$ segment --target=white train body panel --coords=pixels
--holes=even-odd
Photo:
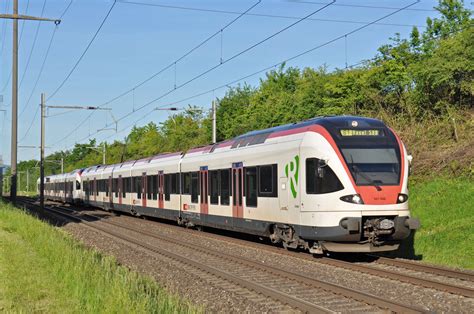
[[[282,241],[289,246],[303,246],[316,251],[382,251],[396,249],[400,241],[410,235],[410,229],[417,229],[417,221],[409,217],[407,184],[409,166],[405,147],[394,133],[378,120],[355,117],[330,117],[310,120],[302,123],[252,132],[228,141],[190,150],[185,153],[170,153],[114,165],[92,167],[66,175],[48,177],[46,182],[69,182],[82,176],[82,191],[48,191],[47,196],[68,200],[78,197],[90,205],[137,214],[176,220],[181,224],[209,226],[267,236],[276,242]]]

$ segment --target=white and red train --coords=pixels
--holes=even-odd
[[[407,184],[409,164],[406,149],[397,135],[381,121],[362,117],[339,116],[316,118],[304,122],[251,132],[227,141],[182,152],[172,153],[111,165],[101,165],[45,178],[45,195],[47,199],[86,204],[105,209],[173,220],[188,226],[207,226],[269,237],[275,243],[282,242],[285,247],[304,247],[314,254],[325,251],[342,252],[371,252],[396,250],[401,241],[409,236],[411,231],[419,226],[418,220],[410,218]]]

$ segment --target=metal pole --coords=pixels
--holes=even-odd
[[[212,142],[215,143],[217,142],[216,137],[216,102],[214,99],[212,102],[212,137]]]
[[[12,127],[11,134],[12,132],[11,143],[11,190],[10,194],[11,200],[14,204],[16,203],[17,189],[17,134],[18,128],[17,124],[18,112],[17,113],[18,107],[18,92],[17,88],[18,80],[18,21],[16,18],[13,22],[13,48],[12,71]],[[13,0],[13,15],[18,14],[18,0]]]
[[[64,174],[64,158],[61,158],[61,173]]]
[[[106,145],[104,141],[103,146],[103,165],[107,164],[106,163],[106,148],[105,144]]]
[[[43,92],[41,95],[41,128],[40,161],[40,202],[41,210],[44,210],[44,179],[45,181],[44,175],[45,177],[44,168],[44,163],[45,131],[45,95]]]
[[[27,182],[26,191],[29,192],[29,169],[27,169],[26,172],[26,178]]]

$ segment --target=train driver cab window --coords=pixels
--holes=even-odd
[[[306,161],[306,190],[307,194],[322,194],[334,192],[341,190],[344,188],[342,184],[331,168],[324,161],[320,159],[314,158],[307,158]]]
[[[255,167],[250,167],[245,169],[245,186],[246,206],[249,207],[257,207],[257,168]]]

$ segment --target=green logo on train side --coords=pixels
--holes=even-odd
[[[285,173],[290,182],[290,188],[293,198],[297,198],[297,189],[299,177],[299,157],[297,154],[292,161],[285,166]]]

